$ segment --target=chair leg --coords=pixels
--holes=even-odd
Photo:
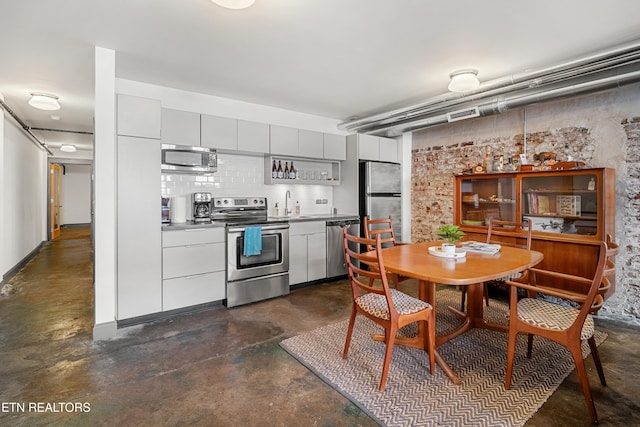
[[[534,335],[532,334],[528,334],[527,347],[527,358],[531,359],[533,343]]]
[[[435,314],[432,309],[429,320],[426,321],[425,328],[427,332],[426,335],[427,344],[426,348],[428,349],[429,355],[429,360],[430,374],[433,375],[435,370],[435,338],[436,334],[435,323]]]
[[[398,290],[400,290],[400,281],[398,275],[394,273],[387,272],[387,276],[390,282],[392,282],[394,288]]]
[[[489,299],[488,284],[484,283],[483,285],[483,289],[485,301],[487,308],[489,305]]]
[[[348,329],[344,348],[342,357],[345,359],[347,358],[351,340],[357,312],[356,310],[355,303],[354,304],[352,308],[352,312],[350,317]]]
[[[606,386],[606,382],[603,369],[601,363],[597,346],[593,336],[587,340],[590,348],[592,357],[598,373],[600,381],[603,386]]]
[[[386,338],[386,347],[384,360],[381,379],[379,386],[379,390],[382,391],[385,389],[391,361],[394,344],[396,336],[398,330],[397,327],[390,326],[385,332]]]
[[[579,379],[584,396],[586,405],[593,424],[598,424],[598,420],[595,406],[592,395],[584,362],[580,345],[580,340],[577,344],[571,345],[569,349],[573,357]]]
[[[505,387],[507,390],[511,388],[512,374],[515,354],[515,350],[517,337],[517,332],[510,330],[508,334],[507,357],[506,369],[505,380]]]

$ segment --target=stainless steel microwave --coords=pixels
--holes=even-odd
[[[196,147],[162,144],[161,149],[161,168],[164,173],[210,174],[217,171],[217,154],[215,150],[207,147]]]

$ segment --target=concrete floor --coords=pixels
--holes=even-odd
[[[93,313],[92,256],[87,229],[64,229],[61,238],[47,244],[27,266],[7,283],[4,289],[8,295],[0,296],[0,425],[141,425],[270,426],[376,426],[374,421],[283,351],[278,344],[283,339],[348,317],[350,308],[349,291],[345,281],[320,285],[292,292],[289,296],[229,310],[221,306],[144,325],[120,329],[118,338],[96,343],[92,341]],[[597,327],[610,335],[599,348],[609,386],[601,388],[590,358],[587,363],[601,426],[640,425],[640,360],[639,327],[597,318]],[[573,372],[526,426],[570,426],[591,425],[576,377]]]

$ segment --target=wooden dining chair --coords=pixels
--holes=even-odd
[[[364,237],[373,241],[376,239],[376,236],[380,236],[382,246],[385,247],[405,244],[396,241],[392,223],[392,217],[377,219],[370,219],[366,215],[363,220]],[[409,277],[404,276],[389,272],[386,273],[388,277],[394,285],[395,289],[400,289],[400,283],[410,279]],[[375,249],[375,247],[371,245],[367,245],[367,250],[371,251]]]
[[[429,361],[429,370],[432,375],[434,370],[435,330],[434,311],[431,305],[419,299],[412,297],[389,286],[384,264],[380,234],[376,235],[375,240],[349,235],[345,226],[343,234],[345,258],[352,292],[352,309],[342,358],[347,358],[357,313],[359,313],[385,328],[384,337],[386,347],[381,378],[378,390],[383,391],[386,385],[395,339],[399,329],[414,322],[425,322],[425,347],[428,353]],[[349,242],[357,244],[352,246],[371,245],[376,249],[375,255],[368,255],[349,247]],[[358,266],[363,264],[376,265],[375,269],[363,269]]]
[[[530,250],[532,239],[532,228],[527,220],[521,222],[505,221],[489,218],[487,237],[485,242],[487,243],[520,248]],[[484,284],[484,296],[486,306],[489,306],[489,297],[488,286],[493,285],[504,285],[504,281],[521,277],[521,272],[516,274],[496,279]],[[467,287],[463,285],[461,300],[461,311],[465,310]]]
[[[509,389],[511,385],[517,334],[528,334],[527,357],[531,358],[532,340],[535,335],[549,339],[567,348],[572,355],[590,416],[593,423],[599,423],[590,387],[581,348],[581,340],[587,340],[601,384],[606,385],[604,374],[594,336],[594,322],[590,313],[594,308],[602,305],[603,300],[602,295],[609,285],[607,278],[603,275],[607,258],[607,248],[605,243],[601,241],[595,275],[590,279],[563,273],[532,268],[528,269],[522,278],[508,281],[510,297],[510,307],[505,388]],[[568,292],[546,284],[550,280],[559,279],[585,287],[586,293]],[[537,298],[539,293],[555,297],[554,302]],[[524,289],[528,296],[518,301],[517,289]],[[560,305],[558,301],[567,301]]]

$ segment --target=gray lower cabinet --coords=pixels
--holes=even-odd
[[[225,228],[208,228],[162,231],[162,310],[165,311],[221,300],[226,296],[225,280],[226,276],[226,263]]]
[[[117,148],[117,315],[118,320],[160,312],[162,308],[161,220],[160,215],[161,189],[159,184],[161,175],[160,164],[160,144],[158,140],[119,136]]]
[[[290,257],[289,282],[293,285],[326,278],[326,225],[325,221],[310,221],[308,222],[294,222],[290,223],[289,236]]]

